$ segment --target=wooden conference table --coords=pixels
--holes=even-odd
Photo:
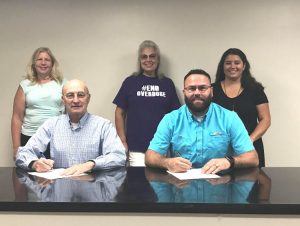
[[[238,214],[300,214],[300,167],[275,167],[243,169],[236,170],[217,179],[205,179],[181,181],[162,170],[139,167],[128,167],[105,172],[96,172],[86,176],[61,179],[51,181],[29,175],[26,171],[12,167],[0,167],[0,211],[69,212],[133,212],[156,213],[203,213]]]

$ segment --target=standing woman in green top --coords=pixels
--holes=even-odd
[[[30,138],[43,123],[47,119],[53,116],[56,116],[64,112],[64,108],[62,102],[62,87],[64,83],[63,77],[59,69],[59,64],[48,47],[41,47],[35,50],[28,64],[25,79],[21,81],[14,98],[13,111],[11,122],[11,131],[13,146],[13,158],[15,159],[18,148],[25,145]],[[46,153],[45,157],[49,159],[50,155],[49,150]]]

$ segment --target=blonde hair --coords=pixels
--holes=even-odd
[[[51,59],[52,65],[51,74],[50,72],[50,77],[58,83],[62,83],[63,79],[62,73],[60,71],[58,62],[49,48],[45,47],[41,47],[37,49],[36,49],[33,54],[27,66],[26,70],[26,74],[25,78],[31,81],[32,84],[34,84],[38,82],[37,72],[36,71],[35,67],[35,63],[40,53],[45,52],[48,54]]]

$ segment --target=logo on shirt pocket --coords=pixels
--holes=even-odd
[[[211,131],[210,136],[222,136],[223,133],[218,131],[214,131],[216,132],[212,132]]]
[[[220,155],[223,155],[227,153],[230,142],[230,140],[229,136],[225,133],[221,131],[212,131],[214,132],[210,132],[208,137],[207,144],[208,150],[210,150],[216,153],[220,153]]]

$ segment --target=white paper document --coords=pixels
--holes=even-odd
[[[134,152],[130,151],[129,154],[129,165],[131,166],[140,167],[144,167],[145,165],[145,154],[140,152]]]
[[[61,176],[61,173],[66,169],[62,168],[58,168],[60,169],[53,169],[47,172],[27,172],[31,175],[32,175],[45,178],[48,179],[54,179],[70,177],[75,176],[75,175],[63,176]],[[88,175],[85,173],[81,173],[83,174],[77,175],[76,176]]]
[[[201,168],[197,168],[199,169],[191,169],[185,172],[179,173],[175,173],[168,171],[167,172],[172,175],[176,177],[181,180],[198,179],[205,179],[216,178],[220,178],[220,176],[215,174],[205,174],[201,173]]]

